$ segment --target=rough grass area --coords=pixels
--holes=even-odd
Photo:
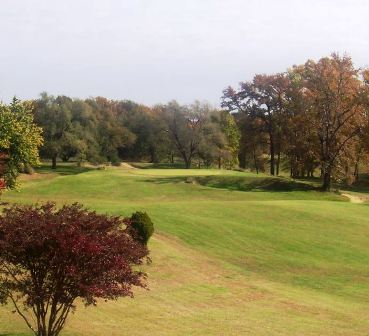
[[[50,199],[60,204],[78,201],[97,211],[115,214],[130,215],[133,211],[144,210],[148,212],[156,225],[156,233],[150,244],[154,264],[146,266],[149,276],[150,291],[138,290],[134,300],[122,299],[116,302],[102,303],[96,308],[79,308],[68,324],[64,335],[277,335],[368,335],[369,325],[369,269],[367,265],[369,258],[369,204],[351,204],[346,197],[328,193],[322,193],[301,182],[246,173],[214,170],[154,169],[115,169],[78,171],[68,167],[52,173],[44,167],[39,175],[24,178],[20,192],[8,192],[1,198],[7,202],[40,202]],[[10,312],[10,306],[0,309],[0,335],[30,335],[18,317]]]

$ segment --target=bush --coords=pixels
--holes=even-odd
[[[137,235],[138,240],[146,245],[154,232],[154,227],[153,223],[150,218],[146,212],[136,212],[132,214],[131,219],[130,217],[132,227],[135,231]]]

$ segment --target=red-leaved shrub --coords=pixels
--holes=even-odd
[[[37,336],[54,336],[59,334],[63,327],[70,311],[74,310],[74,300],[80,297],[86,305],[96,304],[98,298],[109,300],[124,296],[132,296],[132,286],[146,287],[145,282],[146,275],[134,266],[142,264],[149,254],[146,246],[132,237],[129,219],[98,214],[87,210],[78,204],[70,205],[57,209],[53,203],[38,206],[14,206],[4,211],[0,218],[0,282],[1,298],[3,303],[10,302],[14,304],[17,311]]]

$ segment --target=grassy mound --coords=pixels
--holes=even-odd
[[[207,176],[203,177],[198,177],[193,180],[202,185],[211,187],[231,190],[246,191],[277,191],[275,192],[284,191],[303,191],[316,190],[313,186],[309,184],[292,180],[291,179],[275,177],[275,178],[262,176],[264,177],[247,176],[243,177],[235,176]]]

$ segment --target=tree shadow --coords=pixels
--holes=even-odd
[[[63,176],[72,175],[76,175],[87,172],[93,170],[97,169],[96,168],[84,167],[79,167],[72,165],[61,165],[56,167],[56,169],[52,169],[51,167],[44,165],[40,166],[42,167],[36,167],[35,171],[40,174],[48,174],[52,173],[57,174]]]
[[[145,169],[184,169],[185,167],[186,166],[182,163],[143,163],[137,162],[139,163],[130,163],[130,165],[136,168]]]
[[[27,333],[0,333],[0,336],[29,336],[33,334]]]
[[[247,192],[254,191],[281,192],[306,191],[316,191],[320,189],[310,184],[286,178],[274,177],[257,177],[213,176],[177,176],[175,177],[169,177],[145,179],[145,182],[149,182],[157,184],[173,184],[184,183],[204,186],[214,188],[236,191],[243,191]]]
[[[357,182],[355,182],[351,185],[340,186],[340,189],[350,191],[369,194],[369,174],[360,174],[359,179]]]

